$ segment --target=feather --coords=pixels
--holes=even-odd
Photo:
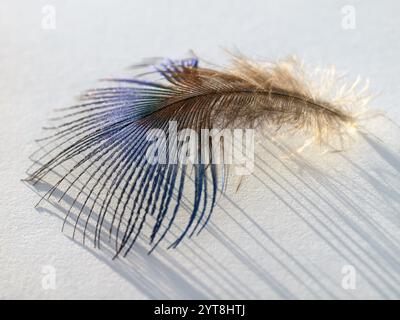
[[[176,156],[184,144],[181,140],[174,148],[171,132],[167,130],[172,123],[176,123],[176,131],[190,129],[199,134],[203,129],[256,128],[269,128],[290,134],[302,134],[319,144],[327,144],[336,137],[342,138],[352,129],[357,128],[357,115],[368,100],[364,90],[357,91],[358,83],[338,89],[334,70],[325,71],[319,80],[305,71],[303,65],[293,58],[274,63],[259,62],[237,55],[232,57],[232,66],[225,68],[199,67],[199,61],[195,57],[182,60],[167,60],[154,64],[144,63],[141,67],[151,68],[148,72],[133,78],[110,79],[117,85],[90,90],[81,97],[83,103],[63,110],[67,114],[55,119],[62,124],[49,128],[55,132],[41,141],[53,146],[40,159],[42,164],[26,179],[34,184],[45,181],[51,173],[64,166],[68,171],[56,180],[43,198],[53,197],[56,190],[62,191],[59,201],[67,196],[72,199],[64,223],[71,217],[75,230],[82,224],[84,242],[90,224],[94,225],[94,245],[100,247],[102,231],[106,228],[115,245],[115,256],[128,254],[151,217],[149,241],[153,250],[163,240],[177,220],[186,197],[186,188],[193,190],[188,215],[180,233],[169,247],[176,247],[184,237],[199,233],[209,221],[217,200],[218,192],[226,186],[227,171],[229,166],[211,161],[216,151],[212,142],[207,146],[206,161],[191,163],[176,163]],[[166,139],[159,143],[159,151],[166,155],[166,162],[149,163],[147,155],[148,149],[157,138],[156,129],[166,131]],[[195,150],[196,160],[204,156],[200,138],[196,138],[201,146]],[[71,191],[80,182],[78,193]],[[222,150],[228,142],[222,140]]]

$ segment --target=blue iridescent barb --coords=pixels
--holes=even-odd
[[[168,59],[151,67],[164,78],[163,83],[134,78],[124,79],[111,79],[120,86],[92,89],[82,96],[83,103],[69,108],[69,113],[59,118],[63,123],[53,128],[56,132],[43,140],[54,146],[39,159],[45,163],[29,177],[35,183],[45,180],[51,173],[65,165],[68,169],[67,173],[63,174],[44,197],[51,198],[57,190],[61,191],[60,201],[67,195],[73,198],[63,224],[72,219],[75,232],[82,225],[84,242],[90,229],[94,229],[93,241],[96,246],[101,247],[103,230],[108,231],[108,237],[115,241],[115,256],[128,253],[146,227],[150,227],[149,240],[152,252],[173,228],[177,238],[168,246],[175,248],[187,235],[192,236],[195,232],[199,233],[209,220],[216,202],[218,183],[217,164],[192,164],[193,174],[188,173],[188,164],[173,163],[169,157],[179,151],[167,152],[167,159],[166,163],[149,164],[146,159],[146,153],[155,136],[150,129],[162,129],[168,136],[161,152],[175,148],[170,143],[168,126],[171,121],[177,122],[177,129],[190,128],[197,130],[210,125],[199,121],[206,109],[183,104],[171,106],[168,101],[179,89],[180,74],[194,72],[198,67],[198,58],[190,58],[181,60]],[[180,228],[174,226],[177,215],[187,216],[187,223]],[[185,186],[189,181],[194,187],[192,200],[185,196]],[[192,211],[182,213],[182,205],[185,201]],[[78,186],[78,193],[71,191]],[[66,164],[73,159],[75,164]],[[199,149],[197,157],[201,157]]]

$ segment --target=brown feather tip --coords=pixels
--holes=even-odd
[[[220,128],[229,127],[254,127],[271,128],[276,132],[293,135],[305,134],[307,146],[313,142],[318,144],[331,145],[335,139],[342,145],[345,137],[358,130],[360,116],[365,114],[368,104],[372,97],[368,92],[369,80],[362,84],[359,76],[352,84],[343,83],[343,75],[338,75],[334,67],[326,69],[317,68],[312,71],[296,58],[292,57],[274,63],[251,60],[241,55],[232,55],[232,62],[230,66],[222,69],[200,68],[188,68],[183,72],[176,73],[171,80],[177,92],[166,104],[193,99],[200,105],[208,101],[208,106],[211,110],[208,120],[212,119],[212,125]]]

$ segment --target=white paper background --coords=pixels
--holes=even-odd
[[[201,58],[221,63],[226,62],[222,48],[237,48],[252,57],[275,59],[295,54],[310,64],[323,66],[334,64],[354,78],[358,75],[371,78],[371,90],[380,94],[372,104],[386,111],[389,118],[399,123],[400,79],[400,24],[398,17],[400,5],[394,1],[264,1],[2,1],[0,5],[0,134],[0,202],[0,298],[122,298],[126,299],[165,298],[400,298],[400,156],[399,129],[386,118],[370,126],[385,144],[358,140],[350,151],[332,155],[308,154],[320,171],[315,172],[293,162],[269,157],[257,150],[266,163],[259,162],[255,177],[246,179],[239,192],[221,200],[210,225],[199,237],[187,240],[176,250],[165,250],[165,246],[149,257],[140,247],[125,260],[112,261],[109,256],[81,245],[60,232],[62,221],[49,211],[33,209],[39,197],[20,181],[30,163],[28,157],[36,148],[34,139],[41,136],[41,129],[54,108],[72,105],[77,94],[96,85],[96,79],[122,74],[126,67],[146,57],[161,56],[181,58],[192,48]],[[56,9],[56,30],[42,29],[42,7],[50,4]],[[347,5],[354,6],[356,15],[356,28],[348,31],[342,28],[343,8]],[[348,291],[342,287],[343,267],[351,264],[356,272],[356,288]],[[56,273],[56,289],[42,288],[43,280],[49,268]]]

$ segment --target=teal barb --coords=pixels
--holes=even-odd
[[[159,64],[148,66],[151,70],[148,74],[161,76],[161,81],[148,81],[140,77],[124,79],[112,79],[116,86],[94,89],[83,95],[81,104],[63,109],[66,114],[59,118],[62,123],[50,129],[55,132],[43,139],[55,146],[41,158],[43,164],[27,178],[34,184],[47,180],[53,172],[63,167],[68,169],[53,185],[43,198],[55,197],[55,190],[61,191],[60,200],[67,196],[73,199],[64,221],[72,221],[74,228],[74,236],[78,226],[82,227],[84,242],[91,225],[95,226],[93,236],[94,245],[100,247],[104,230],[115,243],[115,256],[125,255],[130,251],[145,228],[146,224],[150,225],[149,244],[151,253],[170,231],[180,214],[186,221],[175,239],[168,246],[174,249],[185,237],[200,233],[209,220],[216,202],[219,185],[219,167],[214,164],[176,164],[171,162],[151,164],[146,161],[146,151],[151,143],[149,133],[151,129],[161,129],[168,134],[168,124],[172,121],[176,121],[178,129],[189,128],[196,130],[210,126],[210,115],[206,116],[207,108],[200,108],[184,104],[176,106],[168,101],[177,94],[187,90],[186,83],[180,82],[182,74],[196,72],[199,61],[195,58],[177,61],[167,60]],[[193,185],[191,197],[185,195],[185,186],[189,183]],[[186,207],[187,211],[182,210],[183,199],[187,199]],[[76,193],[71,192],[74,186],[80,190]],[[166,144],[165,148],[173,147]]]

